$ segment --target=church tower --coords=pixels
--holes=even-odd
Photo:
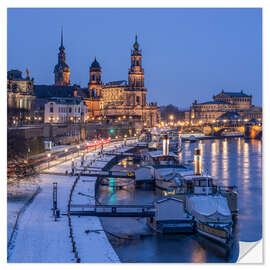
[[[130,106],[138,106],[143,107],[147,105],[146,102],[146,97],[147,91],[144,87],[144,70],[142,67],[142,54],[140,48],[139,50],[139,45],[137,35],[137,33],[135,37],[135,42],[133,45],[133,49],[131,52],[131,67],[129,68],[128,75],[128,88],[126,92],[127,96],[126,97],[127,105]]]
[[[131,89],[143,89],[144,87],[144,70],[142,67],[142,56],[140,48],[139,50],[139,45],[137,39],[137,35],[136,33],[135,42],[133,45],[133,49],[131,52],[131,66],[128,73],[129,87]]]
[[[102,86],[101,75],[101,68],[99,63],[96,59],[96,56],[95,59],[91,65],[90,68],[90,74],[89,79],[88,88],[90,95],[90,97],[101,97],[101,90]]]
[[[65,86],[70,85],[70,81],[69,79],[70,73],[70,69],[68,65],[66,63],[66,58],[65,49],[63,45],[63,29],[62,27],[61,34],[61,44],[59,48],[58,59],[58,64],[56,64],[54,69],[55,79],[55,85],[60,86]]]

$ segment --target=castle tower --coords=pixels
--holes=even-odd
[[[137,35],[136,33],[135,42],[133,45],[133,49],[131,52],[131,66],[128,73],[129,87],[131,89],[143,89],[144,87],[144,70],[142,67],[142,57],[141,50],[139,50],[139,45],[137,39]]]
[[[101,95],[102,82],[101,79],[101,69],[100,65],[96,59],[96,56],[95,59],[91,65],[90,68],[90,73],[88,87],[89,92],[91,97],[100,97]]]
[[[65,49],[63,45],[63,29],[62,27],[61,34],[61,44],[59,48],[58,59],[58,64],[56,64],[54,69],[55,79],[55,85],[62,86],[70,85],[70,81],[69,79],[70,73],[70,69],[68,65],[66,63],[66,58]]]

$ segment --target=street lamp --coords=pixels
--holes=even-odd
[[[84,162],[84,152],[82,150],[81,155],[81,166],[83,166]]]
[[[80,150],[79,152],[80,147],[81,146],[77,145],[78,153],[78,157],[80,153]]]
[[[71,168],[72,170],[72,175],[74,175],[75,164],[74,163],[74,158],[72,158]]]
[[[49,153],[47,154],[48,160],[48,169],[49,167],[49,158],[51,157],[51,153]]]

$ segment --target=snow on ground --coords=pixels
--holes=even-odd
[[[41,191],[34,200],[28,207],[20,219],[18,226],[18,231],[16,236],[13,240],[14,246],[9,252],[9,262],[60,262],[72,262],[74,258],[72,251],[71,242],[69,236],[67,216],[63,216],[55,223],[52,213],[52,182],[58,182],[58,208],[63,212],[67,212],[67,202],[70,189],[75,177],[71,177],[51,175],[40,175],[41,183],[40,182]]]
[[[7,238],[9,242],[9,240],[18,214],[23,207],[26,202],[30,199],[35,192],[39,186],[39,182],[38,179],[27,178],[18,182],[14,182],[10,184],[8,184],[7,189],[7,196],[8,200],[7,209]]]
[[[81,217],[75,216],[71,216],[71,220],[73,231],[74,237],[81,262],[120,262],[118,257],[111,245],[105,233],[98,217],[82,216]],[[87,177],[81,176],[75,188],[72,198],[72,204],[95,204],[95,185],[96,177]]]
[[[65,174],[67,170],[69,174],[70,173],[72,169],[72,160],[68,160],[66,161],[53,167],[45,168],[47,169],[43,170],[43,173],[48,173]],[[91,161],[95,160],[98,156],[96,151],[94,152],[90,152],[85,154],[84,165],[85,166],[87,166]],[[78,157],[74,157],[74,164],[76,168],[81,166],[81,157],[79,156],[80,157],[76,156]],[[52,167],[53,163],[52,165],[48,164]]]
[[[8,262],[74,262],[74,255],[72,249],[71,241],[69,237],[68,222],[67,216],[61,215],[59,220],[55,223],[52,213],[52,182],[58,182],[58,207],[62,213],[66,213],[69,193],[75,177],[54,175],[71,171],[71,160],[70,160],[43,171],[50,174],[41,174],[35,180],[16,187],[9,185],[8,190],[10,195],[8,201],[8,235],[9,237],[19,211],[40,185],[41,190],[25,210],[19,219],[18,225],[8,251]],[[72,217],[72,225],[77,243],[78,252],[82,262],[119,262],[119,259],[109,242],[103,229],[98,217]],[[95,178],[91,177],[81,177],[74,192],[73,203],[94,203],[95,183]],[[98,166],[101,170],[114,156],[104,155],[92,164],[93,167]],[[100,149],[93,152],[86,153],[85,158],[84,166],[90,164],[91,161],[98,158],[97,153]],[[123,144],[119,143],[112,146],[105,146],[103,150],[114,150]],[[116,150],[124,153],[131,148],[126,146]],[[80,167],[81,157],[75,158],[75,165]]]

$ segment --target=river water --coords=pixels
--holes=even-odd
[[[194,149],[200,147],[202,154],[202,168],[215,178],[217,184],[225,186],[234,185],[238,186],[238,201],[239,215],[235,223],[234,236],[235,241],[233,246],[229,252],[217,244],[197,234],[187,234],[159,235],[152,232],[147,225],[145,218],[101,218],[101,221],[106,231],[111,243],[122,262],[236,262],[239,252],[239,240],[251,242],[256,241],[262,238],[262,142],[259,140],[246,140],[242,138],[230,138],[232,139],[214,140],[206,140],[194,143],[185,142],[183,145],[182,160],[187,161],[193,159]],[[152,188],[146,189],[136,189],[131,185],[122,190],[116,191],[107,186],[100,186],[99,191],[99,202],[106,204],[136,204],[152,203],[153,200],[161,195],[161,190]],[[115,170],[124,169],[135,166],[132,161],[124,160],[114,167]]]

